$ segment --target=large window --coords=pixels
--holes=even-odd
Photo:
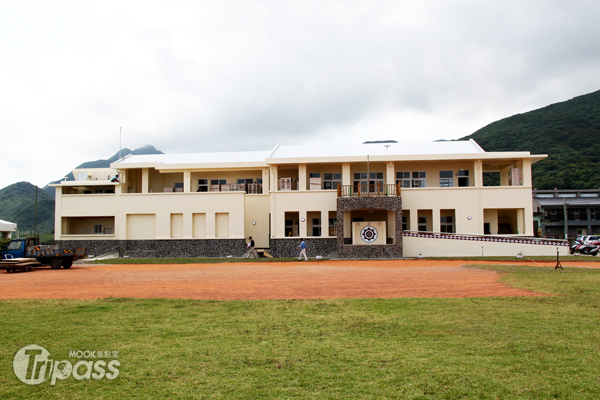
[[[414,171],[410,172],[406,171],[404,172],[397,172],[396,181],[397,183],[401,182],[402,187],[405,188],[426,187],[426,171]]]
[[[469,179],[469,170],[460,169],[462,170],[458,170],[458,186],[461,187],[466,187],[470,186]]]
[[[418,219],[418,231],[427,231],[427,217],[425,216],[419,216]]]
[[[323,189],[327,190],[332,189],[337,189],[338,185],[341,185],[342,178],[342,174],[340,173],[325,173],[324,176],[323,185]]]
[[[197,192],[208,192],[208,179],[199,179],[198,182],[198,187]]]
[[[440,171],[439,173],[440,177],[440,181],[439,186],[442,187],[453,187],[454,185],[454,181],[453,176],[454,178],[454,172],[452,171]]]
[[[440,229],[442,233],[454,233],[454,218],[451,216],[441,216],[440,219]]]

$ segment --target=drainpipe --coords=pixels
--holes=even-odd
[[[564,198],[564,207],[563,205],[564,211],[564,221],[565,225],[564,229],[565,239],[568,240],[568,222],[567,211],[566,198]]]

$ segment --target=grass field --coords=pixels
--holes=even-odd
[[[600,363],[598,359],[600,336],[600,270],[568,268],[564,271],[526,266],[484,266],[483,268],[509,273],[501,278],[507,284],[556,295],[544,297],[443,299],[357,299],[294,301],[219,301],[120,299],[90,300],[0,300],[0,325],[3,337],[0,352],[0,399],[153,398],[288,398],[517,399],[595,399],[600,398]],[[75,380],[72,376],[51,386],[47,381],[35,387],[21,383],[12,371],[12,358],[20,348],[33,343],[44,346],[55,360],[69,359],[69,350],[103,350],[118,351],[120,377],[114,380]]]

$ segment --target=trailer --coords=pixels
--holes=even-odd
[[[27,265],[24,270],[31,270],[31,266],[48,265],[53,269],[59,269],[61,266],[66,269],[70,268],[77,259],[85,258],[86,254],[86,249],[60,249],[55,245],[39,245],[39,237],[29,237],[22,239],[13,239],[1,253],[0,266],[13,270],[19,265]],[[30,264],[32,262],[38,263],[36,265]]]

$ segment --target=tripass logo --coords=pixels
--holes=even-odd
[[[91,379],[99,380],[105,377],[110,380],[115,379],[119,374],[118,368],[120,364],[118,360],[113,359],[108,362],[104,360],[88,361],[90,360],[80,360],[73,365],[68,360],[57,361],[50,359],[50,354],[45,348],[35,344],[31,344],[20,349],[15,355],[13,362],[13,367],[15,374],[19,380],[26,384],[32,385],[36,385],[50,379],[50,385],[55,385],[57,379],[62,381],[72,375],[76,380]],[[75,356],[79,358],[83,355],[92,357],[96,357],[96,351],[75,352],[70,352],[70,356]],[[100,356],[104,355],[108,358],[117,356],[117,352],[99,352]]]

